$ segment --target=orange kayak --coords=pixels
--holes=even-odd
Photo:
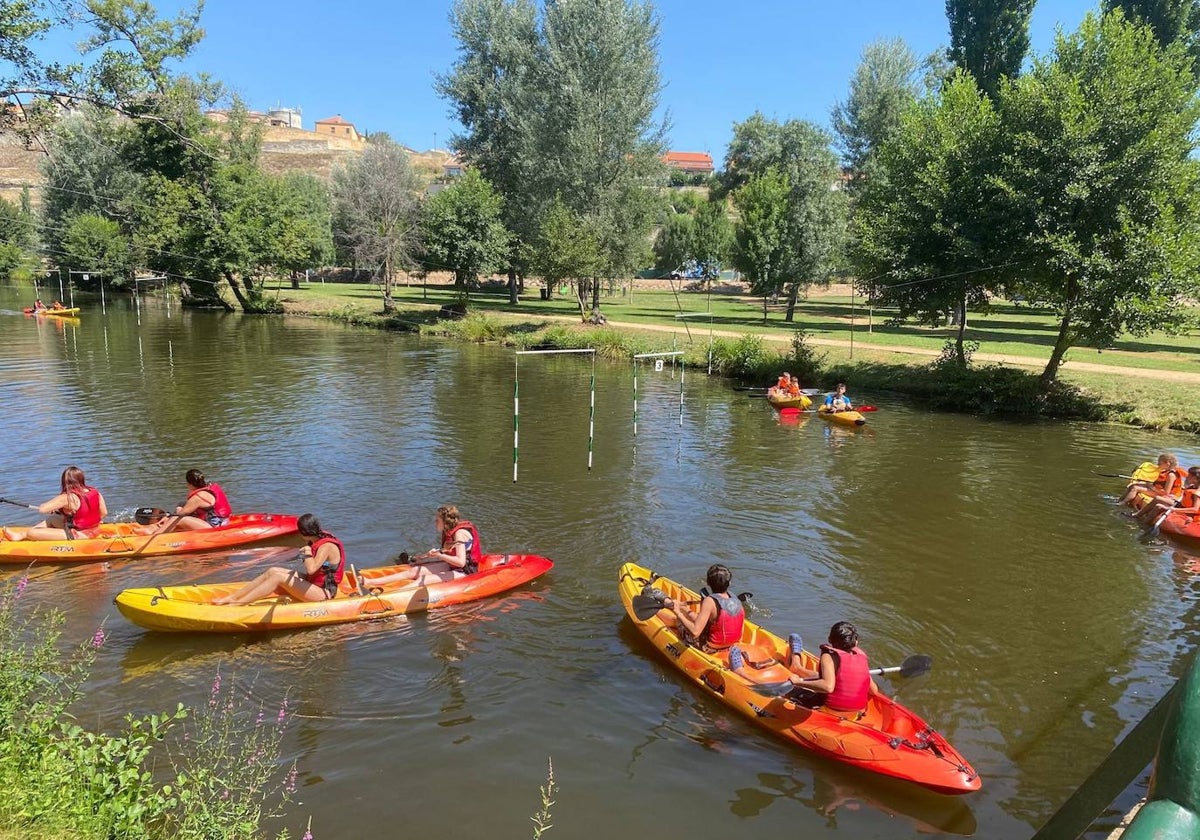
[[[754,690],[755,684],[777,684],[786,680],[790,672],[783,663],[787,654],[787,642],[749,621],[745,621],[741,646],[752,665],[753,681],[729,670],[726,652],[711,654],[687,644],[676,630],[674,613],[663,609],[640,621],[632,600],[650,583],[672,599],[698,600],[698,594],[631,562],[619,569],[620,596],[637,629],[680,671],[707,694],[781,738],[837,762],[914,783],[943,794],[963,794],[981,789],[980,776],[940,733],[894,699],[873,695],[863,715],[824,708],[812,709],[796,704],[789,696],[766,696]],[[818,664],[817,656],[804,652],[805,666],[815,670]]]
[[[112,523],[100,525],[98,537],[70,540],[0,540],[0,564],[27,564],[33,560],[70,563],[215,551],[290,538],[299,546],[296,516],[278,514],[249,513],[232,515],[228,525],[210,529],[191,531],[172,531],[150,537],[136,533],[134,523]],[[10,526],[9,530],[19,533],[27,531],[26,527]]]
[[[866,420],[860,412],[854,410],[836,411],[829,410],[824,406],[820,406],[817,411],[819,417],[823,420],[839,425],[850,427],[857,427],[865,425]]]
[[[529,582],[554,566],[548,558],[527,554],[485,554],[477,573],[450,581],[419,587],[406,582],[375,584],[371,581],[396,573],[397,565],[359,570],[356,574],[347,569],[338,597],[320,602],[293,601],[288,595],[278,595],[246,605],[213,605],[213,599],[239,591],[246,582],[125,589],[114,600],[121,613],[134,624],[156,631],[236,632],[283,630],[384,618],[464,603],[495,595]]]

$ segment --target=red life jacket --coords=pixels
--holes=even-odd
[[[833,659],[837,676],[834,690],[827,696],[825,704],[831,708],[843,711],[860,711],[866,708],[869,693],[870,679],[868,660],[866,654],[857,645],[851,652],[844,651],[823,643],[820,648],[822,652],[830,654]]]
[[[214,498],[214,504],[210,507],[199,508],[196,512],[202,514],[202,518],[214,517],[226,518],[231,515],[231,507],[223,490],[217,483],[211,482],[204,487],[192,490],[188,496],[188,501],[197,494],[203,492],[210,492]]]
[[[314,557],[323,544],[332,543],[336,545],[339,553],[338,561],[336,568],[332,568],[326,563],[305,578],[315,586],[325,588],[329,575],[333,576],[333,582],[339,586],[344,576],[345,558],[345,552],[344,547],[340,540],[328,533],[324,533],[316,540],[308,543]]]
[[[99,525],[101,520],[100,501],[100,493],[94,488],[85,486],[81,488],[73,488],[67,491],[79,499],[79,507],[73,514],[68,512],[65,507],[59,511],[70,528],[76,530],[85,530],[93,528]]]
[[[467,564],[462,570],[465,574],[473,574],[478,571],[478,566],[483,556],[479,534],[475,526],[467,520],[461,520],[453,528],[442,532],[442,552],[447,553],[455,553],[455,546],[454,533],[461,529],[467,529],[471,535],[471,540],[467,545],[467,550],[466,554]]]
[[[712,594],[718,610],[706,629],[705,641],[708,646],[717,649],[727,648],[740,642],[745,618],[743,605],[739,600],[726,593]]]

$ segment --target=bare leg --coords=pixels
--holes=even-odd
[[[381,586],[401,582],[414,583],[420,574],[420,566],[409,566],[398,570],[390,574],[383,576],[368,578],[363,578],[364,585],[373,586]]]
[[[280,567],[271,567],[232,596],[215,599],[211,602],[216,605],[240,605],[250,603],[282,590],[291,595],[305,601],[315,601],[326,600],[325,591],[309,582],[297,571]]]

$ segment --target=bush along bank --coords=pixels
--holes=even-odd
[[[126,715],[123,733],[107,734],[85,730],[74,722],[69,710],[84,697],[83,687],[106,637],[102,627],[87,641],[65,651],[58,646],[65,617],[61,612],[30,604],[25,595],[30,580],[26,576],[0,592],[0,781],[7,793],[0,801],[0,824],[25,840],[230,840],[265,840],[264,819],[281,817],[296,788],[296,766],[279,766],[280,745],[289,715],[286,699],[278,709],[246,708],[217,674],[207,704],[191,711],[180,704],[173,711],[142,716]],[[276,838],[289,837],[285,829]]]

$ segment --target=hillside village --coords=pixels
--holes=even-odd
[[[363,152],[368,141],[353,122],[338,114],[318,120],[309,128],[304,128],[301,109],[280,107],[264,111],[249,111],[248,118],[262,126],[261,167],[271,174],[303,172],[328,181],[339,162]],[[0,197],[19,203],[23,190],[29,189],[35,205],[43,178],[40,167],[46,153],[39,145],[27,145],[25,138],[14,132],[0,132]],[[420,151],[406,147],[412,166],[426,184],[436,185],[462,174],[463,164],[452,152],[440,149]],[[713,158],[707,153],[670,151],[664,157],[664,163],[681,176],[706,177],[714,172]],[[229,111],[212,109],[206,115],[216,123],[228,120]]]

